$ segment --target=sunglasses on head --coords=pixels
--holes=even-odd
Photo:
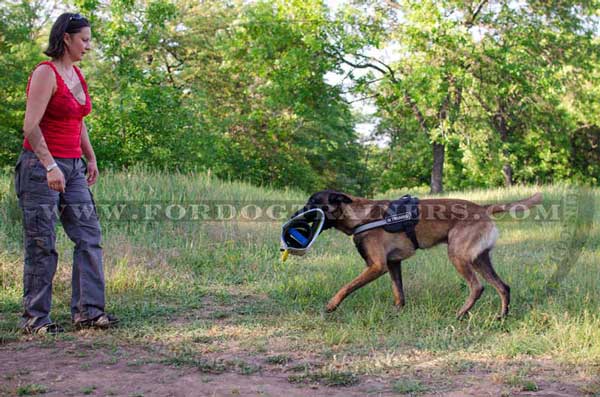
[[[83,19],[83,15],[82,17],[79,13],[76,13],[69,17],[69,21],[75,20],[79,20]]]

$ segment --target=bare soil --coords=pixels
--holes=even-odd
[[[76,334],[69,340],[38,337],[8,343],[0,347],[0,396],[41,394],[45,396],[205,396],[274,396],[278,397],[313,396],[396,396],[401,395],[436,396],[567,396],[600,395],[600,386],[595,378],[562,368],[545,361],[533,361],[526,364],[530,370],[527,375],[528,384],[515,374],[510,365],[475,367],[460,371],[444,370],[431,370],[426,367],[413,371],[410,378],[391,373],[377,377],[361,375],[351,385],[332,387],[324,385],[322,380],[309,378],[298,382],[297,369],[301,361],[295,354],[292,362],[269,363],[257,357],[249,361],[249,357],[243,357],[244,362],[261,362],[260,368],[231,365],[232,352],[219,352],[229,361],[221,361],[219,356],[212,355],[206,358],[206,366],[175,362],[156,349],[129,345],[116,341],[105,342],[102,336],[97,339],[93,333]],[[209,364],[218,362],[230,363],[220,367]]]

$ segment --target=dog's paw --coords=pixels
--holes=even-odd
[[[326,313],[330,313],[334,312],[337,308],[337,305],[335,305],[330,303],[326,305],[325,311]]]
[[[458,312],[456,315],[456,320],[461,321],[466,319],[469,315],[469,313],[467,312]]]

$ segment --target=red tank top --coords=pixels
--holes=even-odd
[[[57,87],[49,102],[39,125],[49,150],[53,157],[64,158],[80,158],[82,154],[81,145],[81,130],[83,117],[89,114],[91,110],[91,101],[88,92],[87,84],[78,68],[74,66],[74,69],[77,74],[85,93],[85,104],[82,104],[77,101],[58,72],[54,64],[49,61],[45,61],[36,66],[36,68],[43,64],[48,65],[53,69],[55,74]],[[25,139],[23,145],[25,149],[33,151],[33,150],[27,139]],[[31,75],[27,87],[27,95],[29,95],[29,86],[31,82]]]

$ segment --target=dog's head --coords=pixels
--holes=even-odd
[[[295,214],[311,209],[318,208],[325,212],[326,220],[322,230],[325,230],[336,226],[343,214],[343,206],[353,202],[352,197],[346,194],[332,190],[325,190],[312,194],[307,203],[302,210],[299,211]]]

